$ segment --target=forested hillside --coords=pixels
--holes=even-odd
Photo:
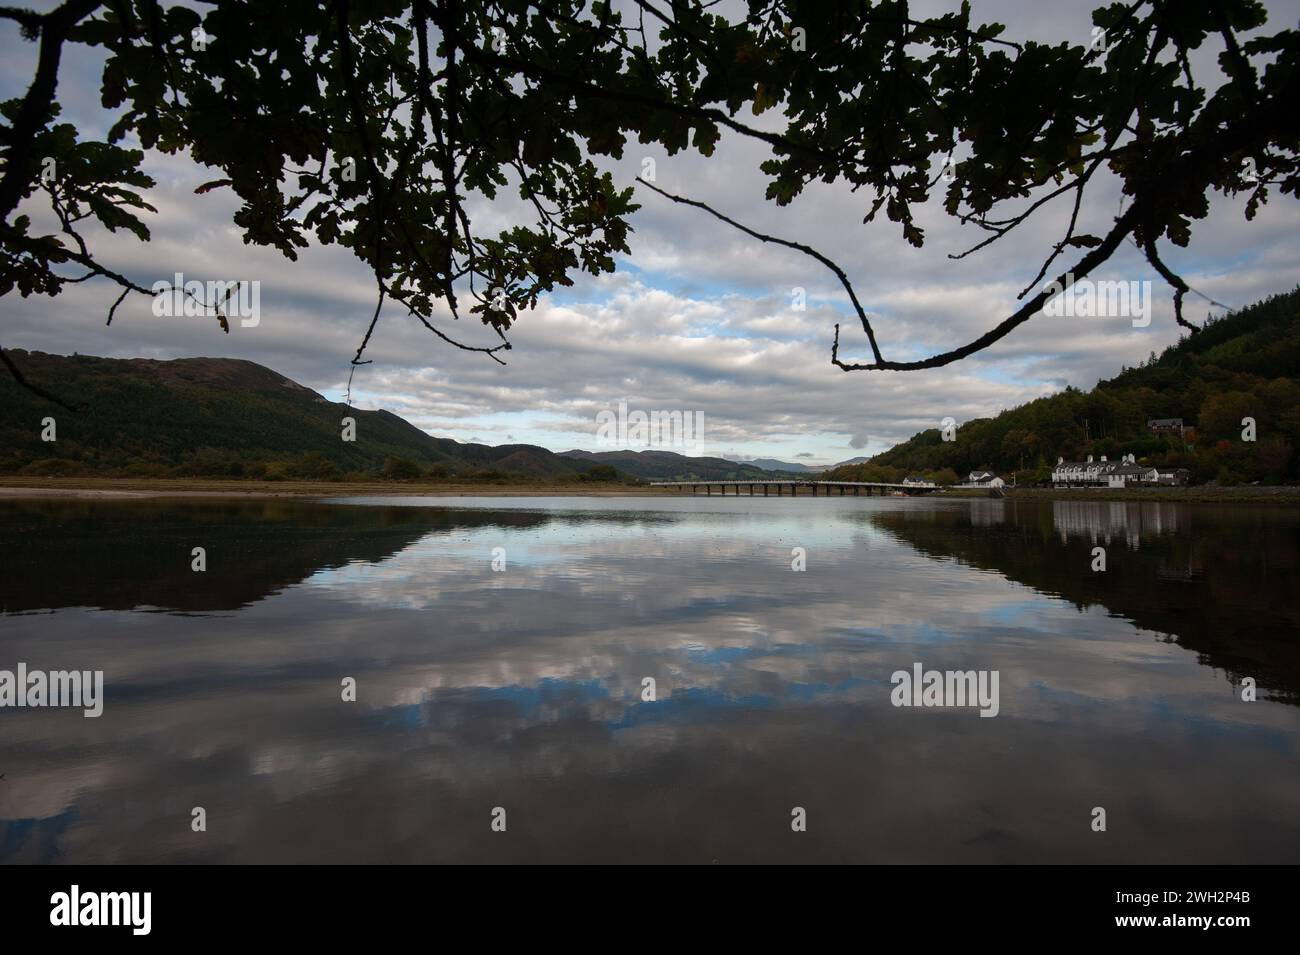
[[[143,477],[186,476],[327,479],[353,474],[402,478],[427,477],[480,477],[506,473],[549,478],[581,475],[593,469],[590,464],[557,456],[545,448],[527,445],[486,446],[436,438],[388,411],[362,411],[328,399],[257,363],[233,359],[195,358],[166,361],[52,355],[12,350],[10,356],[30,380],[56,384],[61,395],[84,406],[77,412],[67,411],[18,386],[8,375],[0,377],[0,473],[37,475],[96,474]],[[41,422],[47,417],[55,419],[55,442],[43,442]],[[356,419],[355,441],[342,440],[344,416]]]
[[[1207,322],[1202,330],[1086,392],[1074,388],[958,427],[954,441],[944,442],[938,428],[925,431],[864,463],[837,468],[826,477],[843,480],[898,480],[910,473],[919,473],[952,483],[976,468],[1017,475],[1020,482],[1047,480],[1056,458],[1079,459],[1089,454],[1113,457],[1132,452],[1142,464],[1190,469],[1193,483],[1292,483],[1300,477],[1300,292],[1299,288]],[[1149,419],[1183,418],[1184,432],[1158,435],[1148,429]],[[1255,419],[1255,442],[1243,440],[1242,418]]]
[[[165,361],[52,355],[12,349],[8,354],[30,381],[46,383],[83,407],[73,413],[20,387],[12,378],[0,373],[0,473],[37,476],[208,477],[327,480],[348,476],[465,480],[517,478],[594,480],[763,479],[772,475],[753,465],[655,450],[554,453],[542,447],[520,444],[493,446],[436,438],[390,412],[351,409],[256,363],[236,359],[194,358]],[[55,420],[55,441],[42,441],[42,421],[49,416]],[[355,442],[342,441],[343,418],[355,418]]]

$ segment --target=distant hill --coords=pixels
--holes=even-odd
[[[821,473],[834,468],[870,461],[870,457],[857,457],[829,465],[811,465],[800,463],[786,462],[775,459],[761,458],[756,458],[740,462],[773,472],[787,474],[801,474],[808,475]]]
[[[8,375],[0,376],[0,398],[6,411],[0,423],[0,472],[37,474],[98,473],[149,476],[188,475],[323,479],[351,472],[380,473],[397,463],[398,477],[430,472],[436,476],[479,476],[488,471],[548,478],[578,475],[590,468],[537,446],[468,444],[432,436],[389,411],[363,411],[337,403],[257,363],[238,359],[192,358],[166,361],[53,355],[15,350],[7,353],[30,380],[44,383],[67,400],[86,404],[79,413],[70,413],[19,387]],[[40,421],[48,415],[56,420],[56,442],[42,442]],[[356,419],[356,442],[341,440],[343,417]]]
[[[759,480],[771,477],[771,473],[751,464],[735,462],[720,458],[686,456],[674,452],[655,450],[636,451],[626,450],[599,452],[574,450],[561,453],[561,457],[577,462],[587,461],[611,466],[622,473],[645,480],[742,480],[747,478]]]
[[[895,480],[914,472],[948,482],[979,468],[1005,474],[1016,470],[1021,481],[1045,481],[1059,456],[1074,461],[1087,455],[1116,457],[1133,452],[1141,464],[1190,470],[1193,482],[1244,483],[1293,483],[1300,477],[1300,294],[1299,288],[1212,320],[1165,351],[1085,392],[1073,388],[960,426],[953,441],[943,441],[939,429],[926,430],[863,463],[840,466],[825,475],[830,480]],[[1182,418],[1184,431],[1158,435],[1148,428],[1149,419]],[[1256,441],[1242,440],[1243,418],[1254,418]]]
[[[27,377],[85,408],[71,413],[17,385],[10,376],[0,370],[0,399],[6,412],[0,420],[0,473],[29,475],[94,474],[146,477],[195,476],[322,480],[349,475],[477,479],[510,476],[546,479],[631,477],[646,480],[761,479],[772,475],[761,468],[717,458],[691,457],[666,451],[555,452],[528,444],[490,446],[434,437],[391,412],[358,410],[333,401],[257,363],[239,359],[191,358],[166,361],[55,355],[11,349],[7,354]],[[41,420],[47,416],[55,418],[56,441],[41,441]],[[342,441],[342,418],[356,419],[356,442]]]
[[[738,463],[750,465],[767,471],[790,474],[809,474],[822,472],[826,467],[820,465],[814,466],[801,463],[786,462],[775,459],[761,458],[755,458]]]

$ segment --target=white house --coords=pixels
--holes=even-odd
[[[1112,463],[1101,472],[1109,488],[1122,488],[1130,485],[1145,484],[1154,484],[1158,482],[1158,474],[1155,468],[1147,468],[1131,463]]]

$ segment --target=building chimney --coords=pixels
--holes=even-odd
[[[1087,463],[1089,464],[1093,463],[1093,457],[1091,454],[1087,456]]]
[[[1058,466],[1062,464],[1063,464],[1063,457],[1058,457],[1058,463],[1057,461]]]

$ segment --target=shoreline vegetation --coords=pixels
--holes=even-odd
[[[705,497],[645,484],[594,483],[567,481],[522,480],[491,482],[369,481],[269,481],[187,478],[67,478],[0,476],[0,499],[21,500],[48,498],[98,499],[176,497],[292,497],[315,498],[348,497],[619,497],[642,496],[667,497]],[[1200,503],[1287,506],[1300,506],[1300,486],[1194,486],[1149,488],[1005,488],[1004,500],[1053,500],[1119,502]],[[989,492],[974,488],[948,488],[927,495],[939,499],[990,499]]]

